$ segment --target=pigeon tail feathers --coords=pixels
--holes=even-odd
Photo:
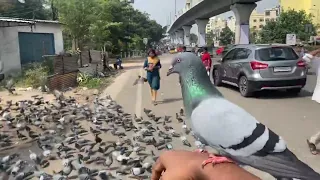
[[[246,157],[240,156],[229,156],[234,160],[241,163],[246,164],[260,170],[268,173],[275,177],[288,178],[292,178],[304,180],[320,180],[320,174],[316,172],[310,167],[306,164],[298,159],[288,148],[283,152],[269,154],[265,156],[254,155]]]

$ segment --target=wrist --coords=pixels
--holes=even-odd
[[[233,163],[221,163],[223,164],[218,164],[214,165],[210,164],[206,165],[203,169],[203,173],[205,176],[205,180],[211,180],[218,179],[225,180],[227,179],[240,180],[244,179],[249,180],[260,180],[259,178],[252,174],[241,168],[237,165]]]

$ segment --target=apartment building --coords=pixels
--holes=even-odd
[[[257,12],[256,8],[252,13],[250,17],[250,28],[257,31],[261,30],[265,24],[269,21],[275,21],[279,15],[279,8],[273,8],[271,9],[267,9],[262,13]]]

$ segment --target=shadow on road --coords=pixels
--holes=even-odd
[[[182,101],[183,100],[180,96],[180,98],[166,98],[161,101],[158,102],[161,104],[163,104],[170,103],[178,101]]]
[[[254,93],[253,98],[262,99],[282,99],[295,98],[308,97],[312,96],[313,92],[308,91],[304,89],[303,88],[299,94],[300,95],[294,95],[296,94],[289,93],[284,90],[267,90],[259,91]],[[225,84],[223,87],[233,90],[239,93],[240,96],[240,94],[238,88],[230,85]]]
[[[312,96],[313,93],[305,90],[302,90],[299,94],[299,95],[292,94],[285,91],[266,91],[256,92],[254,97],[258,98],[259,99],[280,99],[295,98],[308,97]]]

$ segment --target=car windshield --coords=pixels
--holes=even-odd
[[[299,58],[298,56],[291,47],[271,47],[269,48],[265,48],[257,50],[256,49],[255,57],[257,60],[264,61],[272,61],[291,60],[296,60]]]

